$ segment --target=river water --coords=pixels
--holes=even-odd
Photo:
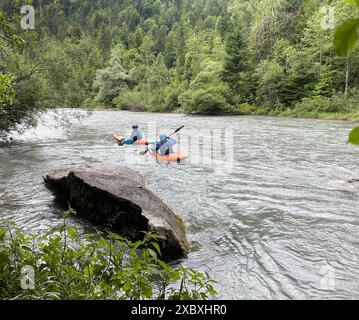
[[[346,143],[347,135],[354,124],[345,122],[246,116],[240,117],[191,117],[175,114],[160,114],[107,111],[97,111],[80,121],[74,120],[70,128],[57,128],[48,118],[34,130],[15,138],[12,144],[0,144],[0,218],[16,222],[20,226],[33,232],[39,232],[60,223],[59,209],[51,192],[45,188],[41,177],[53,169],[75,164],[102,162],[127,165],[143,174],[154,189],[185,221],[189,240],[195,243],[196,250],[190,253],[184,264],[209,272],[218,282],[216,286],[220,299],[324,299],[359,298],[359,219],[358,202],[359,188],[345,181],[358,176],[358,160],[359,148]],[[145,133],[152,132],[154,126],[164,132],[170,132],[181,125],[186,125],[178,136],[180,147],[189,144],[187,163],[166,165],[150,157],[139,155],[140,146],[118,147],[111,138],[112,133],[125,133],[133,122],[144,128]],[[224,162],[210,162],[208,154],[199,156],[198,151],[190,141],[196,131],[209,133],[213,151],[219,150],[224,157]],[[231,154],[225,154],[223,145],[233,149]],[[75,221],[82,226],[87,224],[83,221]]]

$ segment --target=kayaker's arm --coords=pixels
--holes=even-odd
[[[172,138],[170,138],[170,139],[166,141],[163,145],[166,147],[171,147],[175,145],[176,144],[176,140]]]
[[[129,133],[125,136],[125,140],[127,140],[125,141],[132,140],[133,131],[132,131],[128,132]]]
[[[176,144],[176,140],[175,140],[170,137],[174,135],[182,129],[184,128],[184,125],[183,125],[177,129],[172,133],[169,135],[168,136],[169,140],[174,140]],[[149,150],[148,146],[147,149],[144,151],[139,153],[142,155],[145,155]],[[148,143],[148,145],[152,144],[157,145],[158,142],[157,141],[155,142],[152,141]]]

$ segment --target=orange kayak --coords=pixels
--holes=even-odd
[[[147,145],[149,144],[147,140],[143,139],[137,141],[133,144],[140,145]],[[125,137],[120,135],[113,135],[113,137],[119,144],[124,138],[125,140]]]
[[[149,152],[150,155],[155,158],[161,160],[171,162],[175,161],[180,162],[185,160],[189,157],[187,156],[183,156],[182,154],[178,153],[173,153],[169,155],[165,156],[161,156],[159,153],[153,152]]]

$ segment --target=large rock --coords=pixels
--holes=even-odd
[[[47,184],[54,187],[67,197],[71,204],[77,211],[78,215],[86,218],[96,224],[108,227],[112,230],[132,240],[141,239],[144,235],[142,231],[151,232],[162,236],[164,240],[160,242],[163,258],[168,259],[177,259],[185,256],[188,249],[188,244],[185,234],[185,228],[182,221],[159,197],[149,190],[143,177],[137,172],[122,166],[97,164],[78,166],[52,171],[44,179]]]

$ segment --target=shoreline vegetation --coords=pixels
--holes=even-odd
[[[284,117],[304,119],[329,120],[334,120],[352,122],[359,122],[359,111],[345,112],[326,112],[306,110],[301,109],[279,108],[276,110],[269,110],[265,108],[259,108],[253,107],[252,109],[249,105],[242,108],[244,109],[240,108],[236,111],[223,113],[219,113],[214,115],[202,114],[192,114],[186,113],[180,110],[176,110],[171,112],[161,111],[154,112],[152,111],[143,110],[119,109],[115,107],[106,107],[102,106],[96,107],[81,107],[88,111],[116,111],[145,112],[163,114],[182,114],[188,116],[229,116],[227,117],[236,116],[259,116],[280,117]]]
[[[59,227],[51,229],[43,234],[33,234],[25,232],[21,229],[4,221],[0,221],[0,300],[150,300],[203,300],[214,299],[218,293],[214,288],[215,282],[207,272],[200,272],[192,268],[182,266],[179,262],[170,264],[161,260],[161,252],[158,242],[160,236],[144,232],[144,239],[133,242],[107,230],[84,234],[68,219],[76,213],[71,207],[63,216],[63,223]]]
[[[274,110],[252,106],[247,103],[236,108],[232,111],[224,112],[210,115],[206,114],[191,113],[187,113],[180,109],[171,112],[161,111],[137,110],[131,110],[131,108],[121,109],[114,107],[109,107],[104,105],[88,107],[81,107],[84,109],[91,111],[119,111],[144,112],[163,114],[172,114],[170,113],[182,114],[188,116],[229,116],[227,117],[236,116],[259,116],[280,117],[284,117],[306,119],[329,120],[335,120],[353,122],[359,122],[359,110],[335,111],[319,111],[312,108],[307,109],[298,107],[299,108],[285,108],[281,107]]]

